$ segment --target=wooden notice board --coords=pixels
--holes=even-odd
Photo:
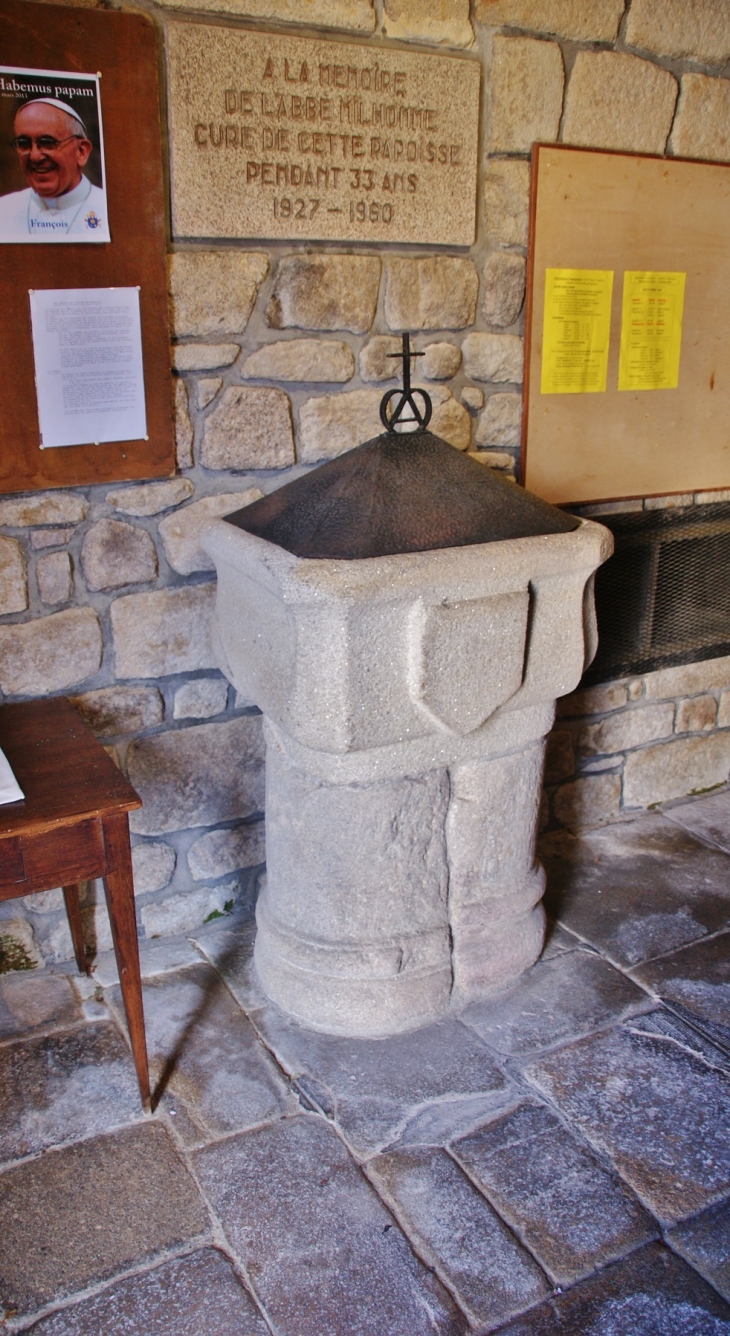
[[[101,74],[101,103],[104,134],[107,195],[111,240],[110,244],[0,244],[0,492],[170,475],[175,464],[166,274],[165,213],[161,155],[156,44],[152,24],[139,14],[3,0],[0,10],[0,49],[3,66]],[[148,439],[41,450],[35,388],[29,300],[29,289],[132,287],[139,285]],[[5,140],[0,153],[15,155]]]
[[[531,248],[528,277],[527,336],[523,432],[523,476],[526,487],[551,502],[562,504],[730,488],[730,166],[542,145],[535,148],[533,164]],[[613,271],[606,390],[597,392],[543,393],[541,387],[547,270]],[[639,271],[663,274],[686,274],[678,388],[618,390],[624,274]]]

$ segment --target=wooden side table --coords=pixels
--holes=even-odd
[[[65,697],[5,705],[0,710],[0,744],[25,795],[25,801],[0,807],[0,901],[62,886],[79,971],[89,973],[84,949],[78,882],[103,877],[128,1030],[143,1104],[148,1110],[150,1095],[130,847],[128,813],[143,806],[140,798]]]

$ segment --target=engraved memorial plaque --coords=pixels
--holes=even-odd
[[[168,28],[173,233],[176,237],[338,240],[470,246],[475,236],[480,67],[474,59],[259,32],[241,31],[173,22]]]

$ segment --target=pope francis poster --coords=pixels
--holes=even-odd
[[[0,67],[0,243],[97,243],[110,241],[105,186],[105,169],[98,75],[4,67]]]

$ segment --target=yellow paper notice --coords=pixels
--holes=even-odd
[[[624,275],[618,390],[674,389],[678,387],[684,298],[686,274],[681,272],[626,271]]]
[[[578,269],[546,269],[546,275],[541,386],[541,394],[602,392],[606,390],[613,279],[613,271]]]

